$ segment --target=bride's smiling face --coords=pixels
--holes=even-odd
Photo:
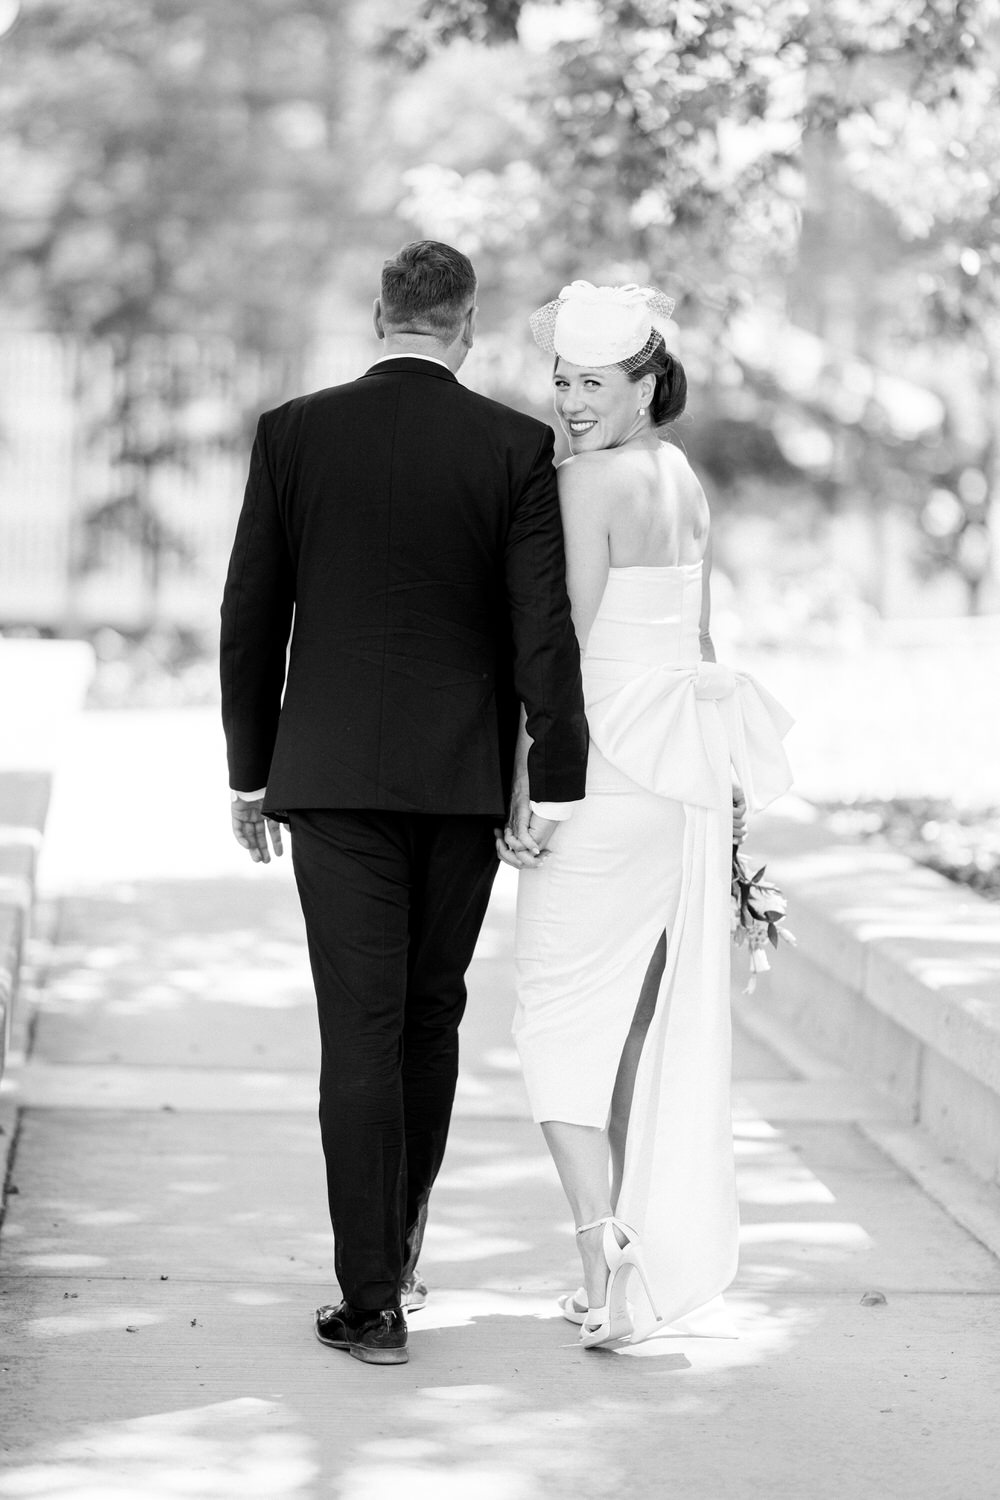
[[[555,410],[568,437],[572,454],[619,446],[635,431],[638,423],[638,408],[643,403],[638,385],[630,382],[624,371],[617,366],[591,367],[576,366],[559,357],[553,376]]]

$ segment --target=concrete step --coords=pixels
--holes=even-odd
[[[761,1002],[807,1043],[856,1076],[884,1090],[907,1114],[989,1183],[1000,1182],[1000,908],[885,846],[852,841],[828,832],[802,805],[789,800],[781,812],[760,819],[751,832],[752,859],[767,863],[768,873],[784,890],[790,903],[787,924],[799,940],[796,948],[781,946],[760,986]]]

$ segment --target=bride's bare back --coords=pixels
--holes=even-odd
[[[680,449],[663,443],[655,449],[606,450],[607,469],[613,469],[614,501],[608,513],[609,561],[612,567],[647,566],[674,566],[695,563],[703,559],[709,536],[709,513],[703,490]]]
[[[559,484],[567,560],[567,579],[576,628],[582,642],[586,640],[604,592],[609,567],[665,567],[694,564],[706,558],[710,529],[709,511],[702,487],[681,450],[662,442],[654,447],[630,446],[583,453],[559,466]],[[704,628],[707,634],[707,579]]]

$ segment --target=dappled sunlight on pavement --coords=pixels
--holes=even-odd
[[[45,1056],[54,1061],[95,1062],[125,1058],[136,1063],[204,1059],[207,1048],[231,1067],[266,1065],[274,1070],[294,1066],[309,1054],[317,1034],[315,1007],[301,918],[292,891],[281,885],[279,900],[265,875],[258,884],[221,883],[201,878],[150,883],[119,882],[109,890],[69,897],[61,903],[53,948],[49,958],[47,1001],[38,1021]]]
[[[426,1309],[410,1315],[410,1363],[378,1370],[321,1347],[312,1335],[312,1308],[336,1296],[316,1112],[317,1029],[297,903],[287,868],[233,868],[224,800],[221,830],[150,849],[137,831],[142,780],[124,778],[108,843],[88,862],[70,834],[82,809],[67,810],[53,847],[25,1002],[34,1008],[31,1056],[13,1067],[4,1098],[20,1128],[2,1237],[5,1457],[0,1496],[74,1500],[244,1500],[388,1500],[601,1500],[624,1487],[644,1500],[677,1493],[713,1500],[840,1500],[848,1493],[897,1500],[984,1500],[1000,1486],[983,1464],[996,1414],[981,1371],[993,1356],[1000,1277],[996,1261],[883,1155],[859,1126],[868,1118],[900,1125],[898,1115],[847,1078],[805,1078],[741,1027],[736,1028],[736,1145],[743,1228],[740,1272],[726,1302],[738,1337],[690,1337],[666,1331],[634,1348],[584,1352],[554,1300],[580,1279],[572,1223],[539,1130],[531,1123],[511,1041],[513,875],[501,872],[470,980],[460,1086],[448,1156],[435,1191],[422,1266],[432,1291]],[[202,718],[151,715],[145,733],[179,770],[183,805],[209,814],[201,756],[210,737]],[[94,798],[106,806],[117,768],[102,764],[93,738]],[[144,755],[140,714],[131,729],[131,755]]]
[[[73,1437],[59,1436],[49,1453],[33,1462],[29,1456],[16,1475],[0,1479],[0,1496],[45,1496],[47,1500],[115,1499],[170,1500],[195,1494],[202,1500],[234,1500],[239,1497],[307,1496],[318,1473],[313,1445],[305,1436],[281,1429],[290,1424],[279,1403],[241,1397],[194,1409],[170,1411],[124,1421],[89,1424]]]

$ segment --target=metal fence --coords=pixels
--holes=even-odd
[[[134,387],[129,401],[112,347],[84,350],[50,333],[18,330],[0,335],[0,628],[28,626],[69,632],[105,624],[127,631],[158,625],[206,628],[214,624],[246,475],[248,417],[292,392],[281,392],[229,344],[191,340],[150,343],[129,375]],[[364,368],[372,351],[352,338],[331,340],[305,375],[306,388],[347,380]],[[164,382],[180,378],[186,389],[180,400],[163,401]]]
[[[77,423],[72,398],[74,375],[72,351],[59,341],[41,334],[7,334],[0,343],[0,619],[44,623],[60,620],[68,607],[72,544],[73,500],[76,489]]]
[[[303,369],[268,377],[228,341],[187,337],[152,341],[132,351],[127,369],[113,346],[83,349],[50,333],[19,330],[0,335],[0,631],[24,625],[73,634],[105,624],[126,632],[161,626],[213,630],[246,473],[249,435],[255,413],[297,392],[351,380],[368,366],[378,347],[360,328],[325,333]],[[916,573],[909,518],[874,502],[863,514],[837,515],[807,546],[782,534],[783,518],[755,516],[736,506],[724,512],[716,559],[716,622],[724,634],[728,587],[748,639],[793,639],[823,631],[828,593],[840,600],[836,629],[850,627],[874,550],[888,616],[961,614],[964,589],[954,574],[928,581]],[[463,382],[514,404],[548,414],[548,367],[511,339],[485,336],[479,340],[462,372]],[[995,609],[995,585],[984,602]],[[727,585],[726,566],[738,560]]]

